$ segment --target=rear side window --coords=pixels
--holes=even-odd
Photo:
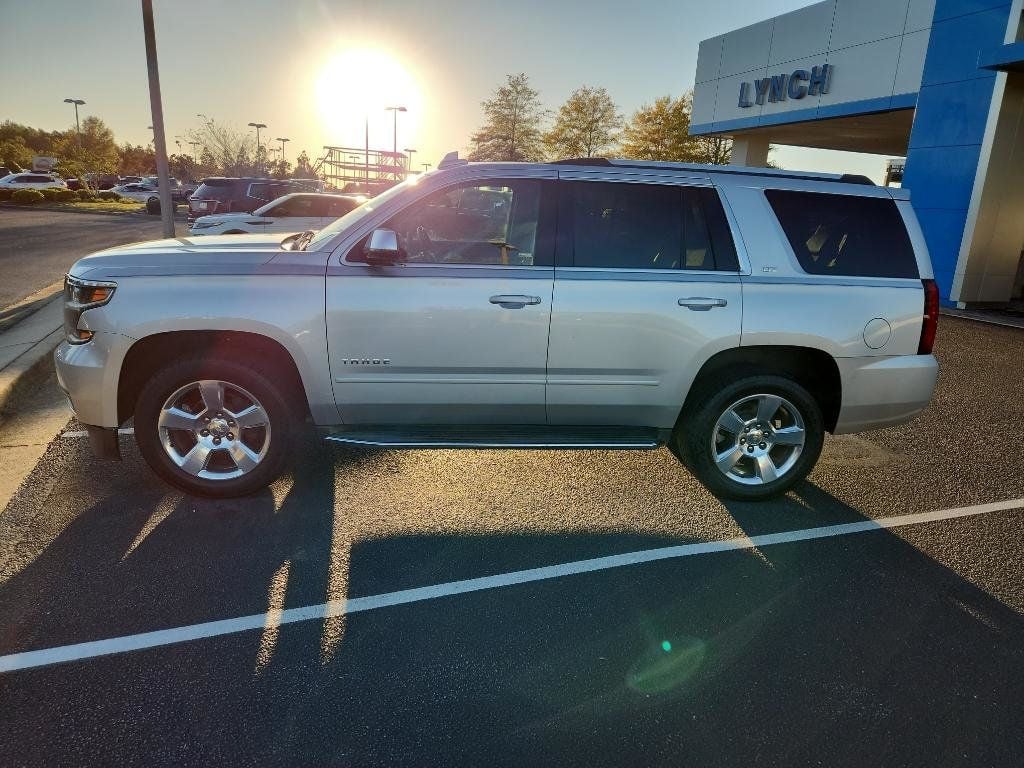
[[[738,270],[738,265],[731,237],[717,193],[711,189],[661,185],[602,182],[567,182],[562,185],[563,200],[561,218],[571,229],[572,260],[563,260],[578,267],[626,269],[691,270]]]
[[[765,194],[777,217],[803,270],[809,274],[876,277],[919,278],[916,258],[900,213],[892,199],[781,190],[766,190]]]

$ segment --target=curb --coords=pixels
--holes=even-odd
[[[44,307],[50,301],[56,298],[63,290],[63,279],[43,288],[24,298],[8,306],[0,308],[0,334],[16,325]]]
[[[0,414],[4,414],[9,406],[19,397],[45,379],[52,369],[52,352],[63,339],[63,329],[58,328],[24,352],[0,372]]]
[[[132,216],[159,221],[161,217],[151,215],[146,212],[144,205],[138,210],[124,211],[108,211],[83,209],[72,206],[58,206],[38,204],[24,205],[5,202],[0,202],[0,209],[5,209],[25,211],[41,211],[121,217],[126,216]],[[179,217],[176,211],[175,222],[179,221]],[[186,217],[183,213],[180,218],[183,222]],[[179,203],[179,207],[183,205],[187,207],[187,204]]]
[[[940,314],[945,316],[974,322],[1019,330],[1024,330],[1024,323],[1008,321],[1002,321],[998,319],[972,314],[968,311],[960,310],[952,310],[944,308],[940,308]]]

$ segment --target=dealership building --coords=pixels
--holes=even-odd
[[[702,41],[699,48],[690,133],[733,138],[733,164],[765,165],[770,143],[881,154],[906,158],[901,175],[926,237],[942,298],[949,304],[967,306],[1004,303],[1022,299],[1024,232],[1024,30],[1021,0],[828,0]]]

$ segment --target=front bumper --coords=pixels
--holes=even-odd
[[[129,337],[114,333],[98,332],[90,342],[76,346],[63,341],[53,353],[58,383],[66,395],[77,418],[86,425],[108,428],[119,427],[117,400],[119,374],[122,362],[132,341]]]
[[[842,405],[834,434],[853,433],[902,424],[912,419],[926,407],[934,393],[938,372],[938,363],[934,355],[907,355],[905,356],[861,358],[840,358],[836,360],[842,381]]]

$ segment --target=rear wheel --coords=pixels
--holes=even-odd
[[[789,378],[764,375],[735,379],[719,379],[702,386],[695,398],[699,404],[693,414],[685,414],[673,437],[676,452],[704,485],[718,496],[743,500],[760,500],[780,495],[805,477],[817,461],[823,444],[824,428],[820,407],[807,390]]]
[[[282,393],[268,378],[252,366],[231,360],[205,360],[193,359],[171,364],[159,370],[141,391],[135,413],[135,435],[141,452],[155,472],[170,483],[192,494],[214,497],[231,497],[251,493],[268,485],[283,469],[295,428],[295,420]]]

